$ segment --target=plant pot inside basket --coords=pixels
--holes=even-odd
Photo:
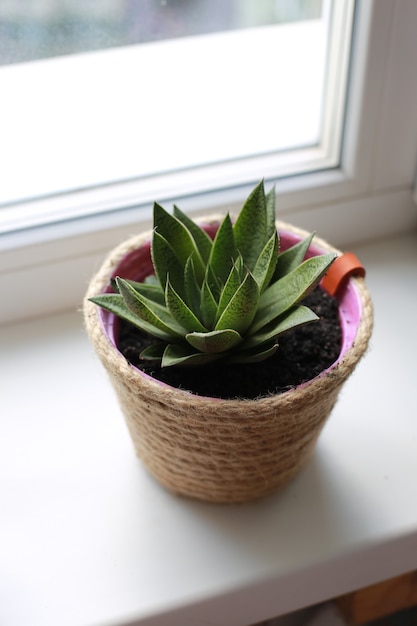
[[[97,351],[110,375],[117,394],[138,454],[148,469],[162,484],[173,492],[215,502],[242,502],[266,495],[287,482],[300,470],[310,456],[318,436],[337,398],[341,386],[353,369],[366,348],[372,325],[372,313],[369,297],[361,279],[350,279],[338,296],[341,343],[339,355],[326,369],[313,379],[283,393],[254,400],[224,399],[196,395],[163,383],[126,362],[118,347],[121,320],[90,303],[86,304],[87,329],[94,338]],[[143,237],[118,248],[103,268],[89,294],[110,290],[110,278],[116,275],[140,281],[153,272],[150,256],[150,238]],[[286,249],[306,234],[293,228],[279,227],[281,248]],[[308,257],[333,249],[320,240],[308,250]],[[205,228],[212,237],[218,224],[208,224]]]
[[[328,319],[293,331],[281,339],[284,346],[272,357],[263,362],[242,366],[236,365],[222,366],[222,362],[200,368],[172,368],[156,369],[145,362],[140,363],[139,348],[129,348],[129,342],[139,345],[146,339],[141,332],[102,309],[101,314],[103,323],[113,344],[132,364],[153,377],[172,386],[210,397],[251,399],[273,393],[280,393],[305,382],[325,372],[335,364],[352,343],[354,330],[360,317],[360,303],[354,290],[348,285],[339,296],[340,304],[318,288],[316,294],[310,295],[307,304],[316,310],[313,302],[322,303]],[[142,282],[153,270],[150,254],[150,242],[125,257],[114,274]],[[296,358],[305,359],[311,345],[304,346],[304,351],[297,349],[297,339],[311,344],[310,335],[313,341],[317,341],[317,353],[312,355],[304,368],[300,367],[303,363],[297,363]],[[280,234],[281,249],[285,250],[299,240],[295,235],[285,231]],[[308,253],[310,257],[323,252],[312,245]],[[206,231],[214,238],[216,227],[209,226]],[[121,333],[128,347],[124,349],[121,343]],[[285,355],[285,350],[289,351],[295,348],[295,354]],[[268,379],[274,376],[278,379],[268,385]],[[268,378],[268,369],[274,371]],[[231,390],[226,387],[228,383],[232,385]],[[318,338],[323,340],[321,347]],[[319,337],[325,333],[327,337]]]
[[[160,381],[177,388],[187,390],[197,395],[227,399],[254,399],[286,391],[312,379],[327,369],[339,358],[341,343],[341,329],[339,321],[337,299],[328,295],[322,288],[318,287],[301,302],[315,312],[319,318],[316,322],[302,326],[280,336],[278,350],[270,357],[255,363],[230,363],[220,360],[202,367],[166,367],[141,359],[140,355],[147,346],[155,343],[155,339],[145,334],[134,326],[122,320],[115,327],[115,343],[119,350],[131,364]]]

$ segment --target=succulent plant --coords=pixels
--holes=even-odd
[[[151,248],[151,257],[155,273],[141,283],[116,277],[113,282],[114,292],[90,298],[93,302],[137,327],[145,333],[154,337],[156,341],[141,352],[141,359],[159,361],[161,366],[200,365],[221,359],[239,363],[262,361],[277,351],[279,336],[291,329],[318,319],[313,311],[299,303],[319,282],[335,258],[334,254],[324,254],[303,260],[313,238],[312,234],[283,252],[279,251],[279,237],[275,222],[275,189],[266,194],[262,180],[250,194],[233,224],[229,214],[225,216],[212,240],[201,227],[177,208],[170,214],[158,204],[154,203],[154,226]]]

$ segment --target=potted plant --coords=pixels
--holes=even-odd
[[[367,348],[372,328],[372,306],[360,265],[342,266],[348,258],[322,240],[275,219],[275,190],[265,194],[263,181],[256,186],[233,221],[229,216],[212,216],[197,223],[175,207],[172,216],[155,202],[153,231],[132,238],[112,251],[90,284],[83,306],[87,331],[117,393],[135,448],[147,469],[163,486],[176,493],[214,502],[243,502],[268,494],[289,481],[307,461],[342,386]],[[311,334],[321,324],[312,308],[328,311],[327,327]],[[287,380],[288,370],[303,371],[304,361],[317,361],[308,372]],[[323,286],[332,282],[332,271],[337,279],[328,296]],[[330,343],[330,355],[323,365],[320,359]],[[308,306],[312,297],[317,305]]]

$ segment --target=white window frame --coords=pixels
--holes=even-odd
[[[412,198],[417,154],[417,83],[415,69],[417,54],[417,3],[413,0],[358,0],[356,8],[356,23],[341,162],[331,169],[280,179],[277,185],[279,216],[316,232],[340,247],[409,230],[416,225],[416,208]],[[151,225],[150,206],[146,205],[139,211],[132,209],[107,214],[106,219],[84,219],[81,233],[79,223],[68,221],[64,229],[59,225],[45,225],[41,228],[9,234],[0,239],[0,289],[4,296],[0,309],[0,323],[75,307],[79,305],[89,277],[106,251],[126,236]],[[194,210],[198,213],[237,209],[253,183],[248,172],[249,183],[208,193],[172,198],[186,211]],[[77,203],[77,194],[72,194],[72,202]],[[132,200],[136,191],[132,186]]]
[[[56,58],[0,68],[0,85],[6,96],[0,106],[0,168],[6,172],[0,190],[0,234],[114,210],[120,211],[133,205],[143,206],[157,197],[158,201],[234,186],[262,178],[276,178],[335,167],[339,161],[352,25],[355,0],[323,0],[323,18],[191,37]]]

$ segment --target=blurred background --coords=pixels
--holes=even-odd
[[[319,19],[322,11],[322,0],[17,0],[0,0],[0,65],[18,63],[27,61],[167,39],[281,23]]]

